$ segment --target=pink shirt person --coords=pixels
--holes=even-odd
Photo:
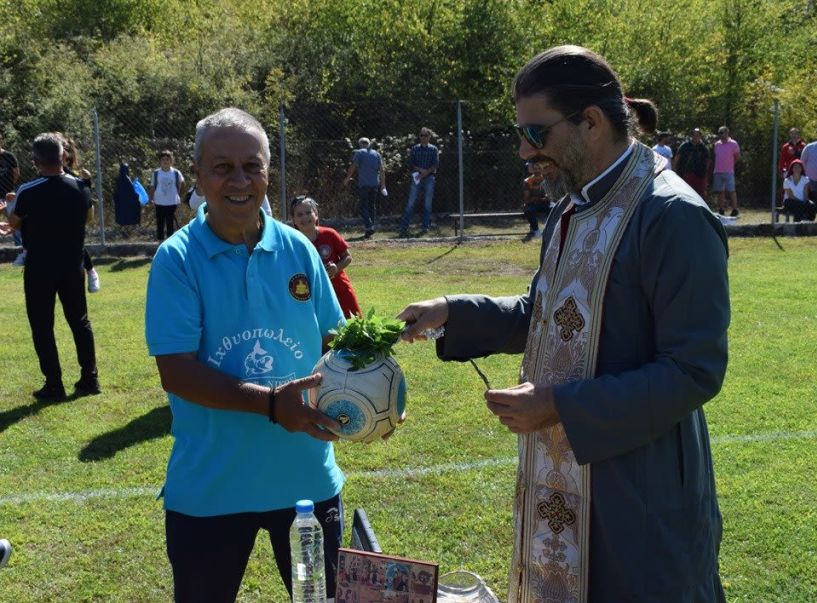
[[[717,140],[714,144],[714,173],[725,173],[734,174],[735,163],[740,153],[740,148],[737,142],[730,137],[725,140]]]

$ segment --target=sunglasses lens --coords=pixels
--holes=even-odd
[[[516,125],[517,134],[519,135],[520,139],[526,141],[534,147],[540,149],[544,146],[542,139],[542,128],[538,126],[524,126]]]

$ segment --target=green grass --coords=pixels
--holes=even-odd
[[[0,266],[0,294],[3,300],[3,378],[0,382],[0,537],[10,538],[16,548],[8,567],[0,571],[0,600],[20,602],[59,601],[163,601],[172,598],[170,570],[165,554],[161,503],[156,500],[171,444],[165,398],[143,339],[144,288],[148,265],[142,260],[113,260],[99,265],[103,290],[89,298],[104,394],[55,404],[37,404],[29,395],[41,382],[26,320],[20,271],[7,264]],[[730,268],[733,308],[729,371],[722,393],[707,405],[725,533],[721,554],[721,570],[729,601],[817,601],[817,487],[812,476],[817,472],[817,382],[814,378],[817,319],[817,239],[782,239],[783,253],[768,239],[732,239]],[[386,444],[338,444],[336,456],[349,477],[344,493],[347,523],[354,507],[365,507],[386,552],[439,562],[442,573],[463,567],[480,573],[503,600],[506,593],[506,575],[512,536],[511,507],[516,439],[492,418],[483,404],[481,380],[468,364],[437,362],[432,344],[397,345],[397,358],[409,379],[409,420]],[[407,302],[453,292],[515,293],[524,291],[537,259],[537,246],[513,240],[459,245],[359,245],[353,248],[354,262],[349,272],[365,310],[374,305],[380,315],[395,315]],[[268,541],[260,536],[240,593],[240,601],[286,601],[286,596],[275,571]],[[514,385],[520,357],[497,356],[478,363],[495,387]],[[58,318],[58,341],[67,385],[78,377],[72,341],[63,320]]]

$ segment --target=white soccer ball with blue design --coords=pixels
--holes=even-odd
[[[392,357],[378,354],[375,360],[362,368],[353,370],[345,349],[329,351],[318,362],[312,371],[322,373],[322,381],[319,387],[311,390],[309,396],[311,405],[338,422],[342,426],[337,434],[341,439],[364,442],[376,441],[395,429],[405,417],[406,383],[402,370]]]

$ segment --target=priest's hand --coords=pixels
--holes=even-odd
[[[415,340],[424,340],[428,338],[424,331],[435,329],[445,324],[448,319],[448,301],[444,296],[433,299],[414,303],[408,306],[396,317],[406,322],[406,326],[401,336],[404,341],[411,342]]]
[[[500,390],[489,390],[485,392],[485,398],[489,409],[511,432],[519,434],[537,431],[551,426],[559,422],[559,417],[555,405],[552,388],[548,386],[534,384],[527,382],[511,388]]]

